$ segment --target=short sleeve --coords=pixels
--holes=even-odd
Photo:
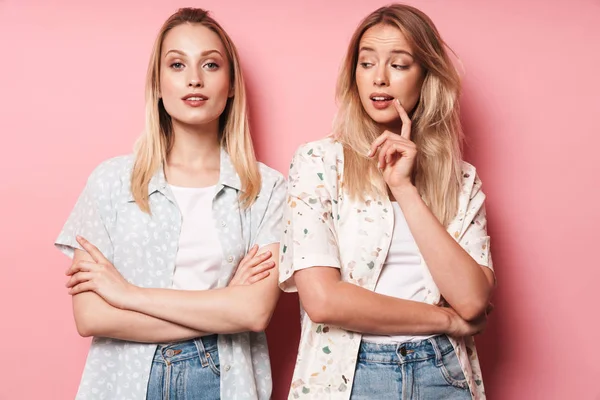
[[[75,249],[82,249],[75,239],[78,235],[83,237],[98,248],[109,261],[113,262],[113,249],[106,225],[106,220],[102,214],[110,209],[110,197],[108,189],[110,182],[104,182],[101,168],[97,168],[89,178],[83,191],[80,195],[63,228],[55,242],[55,246],[67,256],[73,258]]]
[[[468,225],[459,241],[461,245],[471,256],[479,264],[493,270],[493,265],[490,250],[490,237],[487,232],[487,223],[485,203],[485,196],[483,192],[479,190],[480,184],[477,177],[477,190],[471,197],[467,206],[467,211],[465,221]]]
[[[286,183],[283,176],[279,175],[270,191],[264,215],[257,229],[256,238],[253,244],[257,244],[261,247],[275,243],[279,243],[281,239],[283,207],[285,201],[286,189]]]
[[[279,266],[280,270],[279,276],[281,289],[290,292],[297,291],[293,276],[296,271],[316,266],[340,268],[341,264],[340,260],[332,209],[334,198],[326,182],[326,170],[330,170],[322,157],[311,157],[312,151],[302,146],[297,152],[293,160],[289,171],[287,200],[284,209],[284,223],[280,254],[281,258]]]

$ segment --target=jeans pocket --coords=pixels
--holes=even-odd
[[[215,349],[206,352],[207,357],[210,369],[218,376],[220,376],[220,361],[218,351],[218,350],[215,346]]]
[[[454,350],[452,350],[442,356],[442,361],[438,366],[439,369],[446,382],[452,386],[463,389],[468,389],[468,384],[466,378],[462,369],[459,361]]]

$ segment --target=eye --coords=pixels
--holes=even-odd
[[[367,62],[360,62],[359,65],[363,68],[369,68],[373,66],[373,63]]]
[[[174,69],[181,69],[185,66],[181,63],[179,62],[175,62],[171,64],[170,67]]]
[[[213,62],[209,62],[204,65],[204,66],[208,68],[210,70],[218,69],[219,67],[219,65],[217,63]]]
[[[392,67],[396,69],[402,70],[406,70],[409,69],[410,66],[408,65],[402,65],[396,64],[392,64]]]

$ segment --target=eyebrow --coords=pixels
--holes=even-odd
[[[200,55],[203,57],[204,57],[213,53],[218,53],[222,58],[223,56],[219,51],[215,49],[210,49],[212,50],[207,50],[202,52]],[[175,49],[171,49],[165,53],[165,57],[166,56],[170,53],[175,53],[184,56],[186,56],[186,54],[182,51]]]
[[[405,54],[413,58],[414,60],[414,56],[409,52],[404,50],[396,49],[395,49],[390,52],[390,53],[395,54]],[[373,48],[364,46],[359,49],[359,53],[363,51],[366,51],[375,52],[375,50]]]

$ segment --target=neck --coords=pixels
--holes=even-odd
[[[167,164],[175,164],[198,168],[218,166],[220,158],[220,147],[218,125],[218,119],[211,124],[200,126],[188,125],[173,121],[173,144],[167,157]]]

